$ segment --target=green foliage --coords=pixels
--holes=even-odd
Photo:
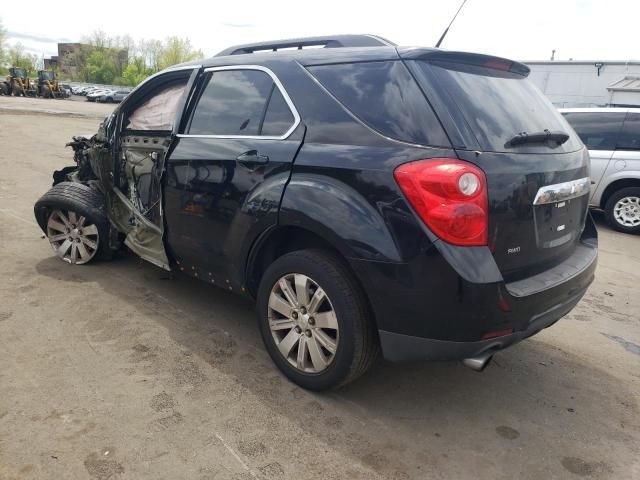
[[[66,60],[71,67],[71,80],[103,84],[136,86],[149,76],[161,70],[177,64],[193,60],[204,56],[202,51],[194,48],[188,38],[169,37],[162,41],[153,39],[136,42],[128,35],[111,37],[102,31],[95,31],[82,40],[82,47],[76,50]],[[34,76],[41,67],[37,55],[28,54],[20,43],[10,46],[6,45],[6,32],[0,18],[0,75],[10,66],[25,68],[30,76]]]
[[[162,69],[178,64],[200,58],[204,56],[201,50],[194,50],[189,39],[188,38],[170,37],[165,40],[162,51],[159,58],[159,68]]]
[[[0,67],[4,66],[6,51],[6,31],[3,25],[2,20],[0,17]]]
[[[29,76],[34,76],[37,72],[39,64],[39,58],[34,54],[30,54],[26,52],[24,46],[19,42],[8,48],[5,60],[5,63],[10,67],[24,68]]]
[[[145,61],[143,57],[135,57],[129,64],[125,69],[122,76],[122,84],[130,86],[136,86],[144,80],[148,76],[151,74],[151,70],[146,66]]]
[[[116,67],[108,50],[96,49],[90,53],[86,61],[87,79],[90,83],[108,84],[112,84],[118,74]]]

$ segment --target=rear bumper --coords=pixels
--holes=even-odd
[[[545,312],[534,316],[526,329],[493,339],[465,342],[437,340],[401,334],[379,330],[379,336],[384,358],[392,362],[423,360],[459,360],[474,357],[489,351],[499,351],[531,336],[552,325],[572,310],[586,292],[586,288],[566,302],[560,304]]]
[[[559,265],[526,279],[510,283],[482,278],[490,259],[474,262],[467,257],[460,257],[464,265],[469,265],[477,271],[477,281],[466,280],[452,264],[455,259],[434,247],[404,264],[357,261],[351,262],[367,293],[374,312],[384,357],[393,361],[428,359],[435,360],[452,360],[473,357],[489,350],[503,349],[536,333],[554,323],[572,310],[586,292],[593,280],[597,263],[597,231],[589,217],[581,242],[572,255]]]

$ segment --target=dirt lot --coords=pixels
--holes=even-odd
[[[33,220],[32,203],[50,187],[52,170],[72,163],[71,151],[63,147],[73,134],[93,132],[111,106],[74,102],[0,97],[0,400],[0,479],[99,479],[388,479],[640,478],[640,238],[612,232],[598,216],[601,249],[597,279],[580,305],[557,325],[497,356],[494,363],[481,375],[454,363],[395,365],[380,362],[367,376],[346,389],[326,394],[311,394],[289,383],[271,363],[260,341],[252,305],[198,281],[165,272],[128,255],[109,263],[72,267],[57,260]]]

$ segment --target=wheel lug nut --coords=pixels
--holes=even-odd
[[[305,332],[305,334],[307,337],[311,337],[311,330],[308,330],[308,328]]]
[[[309,325],[313,325],[312,326],[315,324],[315,319],[312,317],[311,316],[308,320]]]
[[[301,309],[300,310],[303,315],[307,313],[306,309],[305,307],[301,307]]]
[[[297,334],[301,333],[301,328],[298,326],[296,326],[295,329],[296,333],[299,333]]]
[[[298,317],[298,313],[294,311],[293,313],[292,311],[292,317],[293,319],[297,319]]]

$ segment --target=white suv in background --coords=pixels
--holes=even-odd
[[[589,150],[591,161],[591,177],[592,185],[590,205],[604,210],[609,224],[617,230],[629,233],[640,233],[640,108],[573,108],[559,110],[575,130]]]

